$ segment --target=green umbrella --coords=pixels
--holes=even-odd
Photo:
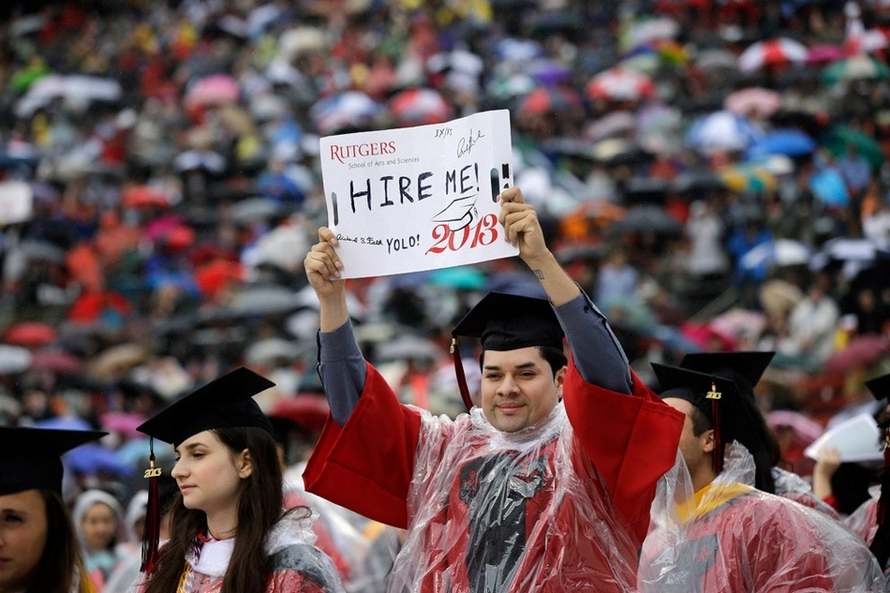
[[[833,85],[843,81],[864,80],[885,80],[890,78],[890,68],[883,63],[867,55],[858,55],[836,62],[823,70],[821,75],[823,80],[826,84]]]
[[[430,282],[433,284],[459,290],[480,290],[484,288],[486,280],[484,274],[474,267],[465,266],[467,267],[458,267],[441,269],[433,272]]]
[[[866,158],[874,169],[878,169],[884,161],[884,155],[878,143],[870,136],[847,126],[837,126],[832,128],[823,136],[821,144],[834,155],[839,157],[846,153],[848,146],[855,146],[860,154]]]

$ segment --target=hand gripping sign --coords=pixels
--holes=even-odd
[[[519,251],[507,242],[498,220],[499,207],[496,200],[500,191],[512,185],[509,111],[499,110],[480,113],[441,124],[330,136],[321,139],[321,162],[329,225],[339,240],[338,253],[344,265],[343,278],[354,278],[387,275],[457,266],[517,255]]]

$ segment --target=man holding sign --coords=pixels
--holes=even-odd
[[[456,327],[453,334],[481,338],[483,375],[479,405],[453,421],[401,404],[374,367],[364,361],[351,332],[342,277],[346,271],[333,233],[324,227],[304,263],[308,277],[320,300],[320,371],[333,411],[304,475],[308,490],[374,519],[409,530],[405,545],[394,565],[389,591],[498,593],[591,591],[612,593],[634,590],[638,549],[647,532],[650,506],[658,479],[675,464],[683,417],[660,401],[633,374],[604,317],[563,271],[546,245],[534,208],[524,203],[520,190],[510,188],[499,195],[498,229],[540,281],[551,302],[512,295],[488,294]],[[563,350],[563,331],[572,352],[567,359]]]

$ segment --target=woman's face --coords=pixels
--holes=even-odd
[[[46,507],[42,496],[38,490],[27,490],[16,494],[0,495],[0,591],[14,591],[26,588],[32,573],[41,559],[46,541],[47,531]]]
[[[107,505],[103,503],[96,503],[89,508],[84,514],[81,523],[82,532],[85,545],[90,550],[100,550],[107,549],[113,539],[117,529],[117,520],[113,510]]]
[[[182,494],[184,507],[211,513],[225,509],[237,503],[241,480],[248,477],[252,470],[246,450],[238,454],[233,453],[212,431],[205,431],[187,438],[175,448],[177,460],[172,472],[172,477],[176,480]]]

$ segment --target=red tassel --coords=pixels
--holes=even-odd
[[[450,350],[461,397],[468,411],[472,410],[473,404],[469,392],[456,338],[452,338]]]
[[[148,479],[148,498],[142,547],[142,563],[139,571],[150,575],[155,568],[159,553],[160,525],[160,510],[158,484],[158,479],[162,472],[161,468],[156,466],[156,461],[153,449],[153,439],[150,448],[149,468],[145,470],[144,478]]]
[[[724,457],[724,446],[720,428],[719,399],[712,399],[712,416],[713,420],[715,444],[713,452],[712,464],[715,474],[718,475],[722,472]]]

